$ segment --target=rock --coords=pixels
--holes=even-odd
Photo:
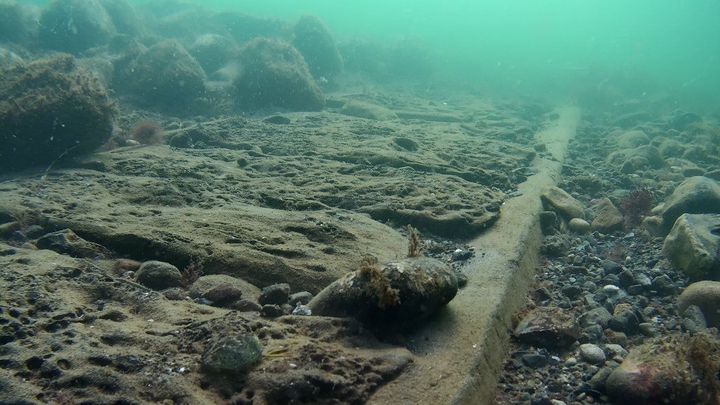
[[[113,81],[114,87],[131,96],[137,102],[146,106],[169,112],[184,112],[196,105],[198,98],[205,94],[205,74],[199,63],[175,40],[166,40],[157,43],[146,50],[140,50],[133,60],[125,66],[118,66]]]
[[[213,306],[220,307],[228,307],[238,300],[242,297],[242,292],[240,289],[226,285],[223,285],[212,288],[201,297],[211,302]]]
[[[340,113],[345,115],[374,120],[381,121],[397,119],[397,115],[390,110],[382,106],[366,102],[355,100],[347,101],[340,110]]]
[[[308,306],[298,303],[292,311],[291,314],[293,315],[304,316],[308,316],[312,315],[312,311]]]
[[[281,306],[276,304],[264,304],[261,309],[261,316],[268,318],[275,318],[281,316],[285,314],[285,312]]]
[[[368,262],[362,264],[360,269],[341,278],[328,286],[312,299],[308,305],[315,315],[332,316],[353,316],[368,325],[392,329],[415,325],[436,312],[454,298],[458,289],[457,277],[448,265],[438,260],[425,257],[413,257],[381,266]]]
[[[272,304],[281,305],[288,303],[289,298],[290,288],[289,284],[285,283],[281,283],[272,285],[263,288],[258,300],[258,302],[262,305]]]
[[[649,137],[641,130],[630,130],[622,133],[616,137],[616,144],[619,149],[630,149],[638,147],[643,145],[647,145],[650,141]]]
[[[74,53],[78,53],[93,47],[105,44],[115,34],[116,30],[112,20],[98,0],[65,0],[51,2],[42,12],[39,22],[39,43],[42,48]]]
[[[69,229],[62,230],[46,234],[37,240],[36,245],[39,249],[45,249],[52,250],[59,253],[81,258],[104,258],[110,256],[111,252],[102,246],[92,242],[82,239]]]
[[[589,223],[583,219],[579,218],[574,218],[569,221],[568,226],[571,231],[578,233],[586,233],[590,231],[591,227],[590,223]]]
[[[646,145],[635,148],[619,150],[612,153],[607,157],[607,163],[616,167],[620,167],[623,173],[633,173],[642,169],[655,168],[655,169],[663,167],[665,163],[656,147],[652,146]]]
[[[657,216],[648,216],[642,219],[641,226],[650,236],[656,237],[663,236],[667,233],[666,232],[663,227],[663,222],[661,217]]]
[[[213,301],[208,296],[212,290],[222,287],[230,287],[240,293],[242,298],[253,300],[257,300],[260,294],[260,289],[253,285],[241,279],[227,275],[221,274],[202,275],[189,287],[189,296],[194,299],[203,298]],[[233,305],[229,302],[224,305],[225,307]]]
[[[676,220],[674,225],[664,242],[662,252],[674,266],[682,271],[693,280],[720,279],[720,215],[716,214],[699,215],[695,214],[683,214]]]
[[[605,362],[606,358],[605,354],[602,349],[598,346],[590,343],[580,344],[579,351],[580,355],[583,359],[589,363],[594,364],[601,365]]]
[[[592,378],[590,379],[589,384],[591,388],[597,391],[605,391],[605,384],[608,378],[614,369],[610,367],[602,367],[598,372],[594,374]]]
[[[702,311],[698,306],[694,305],[689,305],[682,314],[682,326],[684,330],[692,334],[698,333],[704,331],[707,327],[707,323],[705,319],[704,315]]]
[[[716,214],[720,213],[720,185],[715,181],[703,176],[697,176],[689,178],[681,183],[665,201],[661,214],[663,221],[663,225],[666,231],[670,230],[679,216],[683,214]]]
[[[689,126],[693,124],[703,122],[702,117],[697,114],[693,113],[680,111],[676,111],[674,116],[669,120],[668,124],[669,128],[674,129],[680,131],[686,130]]]
[[[573,299],[577,298],[583,291],[579,286],[573,285],[568,285],[563,287],[562,287],[561,291],[563,295],[567,296],[568,298]]]
[[[142,264],[135,275],[137,282],[149,288],[156,290],[161,290],[169,288],[182,286],[182,274],[178,268],[169,263],[158,261],[147,261],[142,263]]]
[[[289,304],[293,306],[295,306],[299,303],[304,304],[304,305],[308,304],[313,297],[312,293],[305,291],[301,291],[303,292],[298,292],[290,295],[289,300]]]
[[[251,41],[241,50],[240,59],[243,65],[242,72],[234,82],[234,97],[238,105],[244,108],[253,110],[271,107],[278,107],[298,111],[312,111],[321,110],[324,105],[324,97],[320,89],[313,79],[301,54],[289,44],[279,40],[264,38],[258,38]]]
[[[596,204],[592,208],[595,215],[591,225],[592,230],[607,234],[617,231],[623,230],[623,215],[608,198],[603,198]]]
[[[708,326],[713,327],[720,327],[720,282],[716,281],[701,281],[690,284],[678,297],[678,307],[679,313],[684,313],[692,304],[700,308],[707,322]]]
[[[557,187],[551,187],[541,194],[541,198],[545,206],[561,215],[567,220],[574,218],[585,219],[583,203],[581,203],[565,191]]]
[[[608,326],[607,325],[612,316],[608,310],[603,307],[598,307],[584,313],[579,317],[578,321],[581,327],[585,328],[594,325],[599,325],[604,328]]]
[[[343,63],[333,38],[326,26],[316,17],[312,16],[302,16],[294,27],[292,45],[301,53],[309,68],[312,75],[317,79],[333,80],[343,70]]]
[[[256,336],[248,334],[239,336],[227,337],[222,337],[209,345],[205,350],[202,356],[202,364],[203,370],[210,373],[236,375],[244,373],[248,371],[262,359],[262,345]]]
[[[531,368],[539,368],[543,367],[548,364],[548,360],[547,356],[537,353],[533,353],[529,354],[526,354],[521,357],[522,363]]]
[[[118,33],[125,34],[132,36],[139,36],[146,33],[146,29],[144,27],[140,17],[134,7],[126,0],[100,0],[100,2],[106,11]]]
[[[569,248],[569,244],[567,240],[561,235],[554,235],[552,236],[548,236],[543,240],[543,244],[541,248],[542,253],[550,257],[562,257],[568,252]]]
[[[629,335],[636,334],[639,330],[639,321],[638,317],[630,304],[625,303],[617,304],[614,310],[613,317],[608,322],[608,327],[616,331],[625,333]]]
[[[675,286],[671,279],[665,274],[656,277],[652,279],[651,284],[652,288],[658,292],[664,295],[671,293],[675,290]]]
[[[15,64],[21,64],[25,62],[20,56],[13,52],[5,48],[0,47],[0,69],[4,69],[9,67]]]
[[[514,334],[516,338],[525,343],[535,345],[546,348],[566,348],[576,341],[580,335],[580,331],[571,313],[562,309],[553,307],[538,307],[523,317],[514,330]]]
[[[683,335],[676,337],[658,339],[633,348],[621,365],[614,370],[606,380],[605,391],[616,404],[638,404],[642,405],[659,404],[688,404],[715,403],[718,393],[717,383],[708,384],[708,376],[714,380],[720,365],[720,345],[715,338],[702,334],[693,336]]]
[[[68,55],[62,55],[47,59],[40,59],[27,64],[15,64],[0,71],[0,158],[0,171],[21,169],[38,165],[46,167],[56,160],[89,153],[105,143],[111,136],[115,111],[104,88],[91,76],[77,67],[75,59]]]
[[[196,59],[206,73],[210,74],[227,65],[239,52],[237,45],[232,39],[221,35],[213,34],[205,34],[198,37],[188,50],[191,55]]]
[[[259,312],[262,310],[262,306],[255,302],[247,299],[241,299],[229,305],[229,308],[242,312]]]
[[[665,139],[659,144],[658,149],[662,157],[666,159],[669,158],[682,156],[686,148],[684,144],[675,139]]]

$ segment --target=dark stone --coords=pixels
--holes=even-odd
[[[603,307],[599,307],[590,310],[584,313],[580,316],[579,321],[580,326],[584,328],[589,326],[598,325],[605,329],[612,316],[608,310]]]
[[[58,159],[82,155],[93,151],[105,143],[112,134],[115,110],[105,90],[95,78],[77,67],[75,59],[68,55],[60,55],[47,59],[41,59],[25,64],[16,64],[0,70],[0,152],[0,171],[21,169],[38,165],[46,167]]]
[[[220,307],[227,307],[241,298],[242,294],[241,290],[232,286],[226,285],[220,285],[211,289],[203,294],[203,297],[211,302],[213,306]]]
[[[244,373],[248,371],[262,359],[262,345],[255,335],[247,335],[233,336],[221,338],[213,342],[207,347],[202,356],[202,367],[207,372],[214,373],[235,375]]]
[[[622,266],[619,264],[613,261],[609,260],[603,260],[602,264],[603,268],[605,274],[619,274],[622,270]]]
[[[570,285],[562,288],[561,291],[564,295],[571,299],[575,299],[583,292],[582,288],[579,287],[574,285]]]
[[[273,318],[281,316],[285,314],[285,312],[281,306],[274,304],[266,304],[262,306],[261,312],[261,316],[269,318]]]
[[[258,303],[245,299],[241,299],[231,304],[230,304],[228,308],[236,310],[242,312],[259,312],[263,309]]]
[[[539,368],[543,367],[548,364],[548,358],[541,354],[535,353],[530,354],[526,354],[521,357],[523,363],[527,366],[531,368]]]
[[[281,283],[268,286],[263,289],[259,297],[258,302],[262,305],[272,304],[281,305],[287,303],[289,298],[290,288],[289,284],[285,283]]]
[[[515,337],[523,343],[531,344],[546,348],[566,348],[576,341],[580,335],[580,331],[575,322],[574,318],[570,312],[559,308],[545,307],[539,307],[527,314],[519,323],[514,332]]]
[[[142,264],[136,274],[136,278],[137,282],[149,288],[156,290],[161,290],[174,287],[178,287],[182,285],[182,273],[174,266],[168,263],[157,261],[147,261]]]
[[[324,96],[312,77],[305,61],[300,53],[288,43],[276,39],[256,38],[245,45],[240,54],[240,59],[243,64],[243,72],[234,82],[234,94],[237,104],[246,109],[254,110],[271,107],[277,107],[300,111],[312,111],[321,110],[324,105]]]

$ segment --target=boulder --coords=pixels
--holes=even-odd
[[[616,144],[618,148],[623,149],[630,149],[638,147],[643,145],[647,145],[650,141],[649,137],[641,130],[631,130],[620,133],[616,138]]]
[[[239,106],[245,109],[254,110],[272,107],[276,107],[299,111],[312,111],[321,110],[324,105],[324,96],[309,72],[307,65],[301,54],[289,44],[280,40],[264,38],[258,38],[248,43],[242,50],[240,54],[240,60],[243,66],[242,72],[233,83],[235,100]]]
[[[573,314],[568,311],[555,307],[538,307],[524,316],[515,328],[514,335],[521,342],[546,348],[566,348],[573,344],[580,336],[580,330],[574,318]]]
[[[697,176],[689,178],[676,187],[672,194],[665,201],[661,215],[663,219],[663,225],[666,231],[671,229],[675,223],[676,219],[685,213],[690,214],[716,214],[720,213],[720,184],[712,179],[702,176]]]
[[[15,64],[0,71],[0,170],[16,170],[38,165],[46,167],[58,159],[81,155],[93,151],[107,141],[112,133],[115,110],[109,99],[105,90],[96,79],[78,67],[74,58],[68,55],[61,55],[48,59],[42,59],[26,64]]]
[[[182,274],[178,268],[169,263],[157,261],[147,261],[142,264],[135,275],[136,280],[138,283],[154,290],[163,290],[169,288],[182,286],[183,282]]]
[[[633,348],[623,362],[610,375],[605,382],[605,390],[615,404],[641,405],[662,404],[706,404],[717,403],[718,389],[717,373],[720,368],[720,344],[717,339],[705,334],[698,334],[693,336],[683,335],[676,337],[657,339]]]
[[[116,68],[116,74],[114,78],[114,87],[127,94],[141,104],[164,111],[173,112],[185,112],[195,104],[198,98],[205,94],[205,74],[199,63],[175,40],[165,40],[154,45],[148,49],[140,51],[133,61],[121,68]]]
[[[261,293],[258,299],[259,305],[282,305],[288,303],[289,299],[290,288],[289,284],[285,283],[280,283],[268,286],[262,289]]]
[[[423,257],[414,257],[381,266],[368,262],[363,263],[360,270],[348,274],[332,283],[313,298],[308,305],[314,315],[347,317],[355,317],[368,325],[388,329],[400,328],[416,324],[439,310],[454,298],[458,289],[457,279],[454,272],[447,264],[435,259]]]
[[[146,31],[139,15],[133,5],[126,0],[99,0],[101,4],[106,11],[112,22],[117,32],[133,36],[138,36],[144,34]]]
[[[333,80],[343,69],[343,62],[334,40],[327,27],[323,24],[321,20],[313,16],[302,16],[294,27],[292,44],[303,56],[309,68],[312,75],[317,79]]]
[[[50,3],[42,12],[39,23],[39,42],[41,47],[49,49],[73,53],[79,53],[93,47],[106,44],[116,32],[116,28],[106,10],[98,0],[57,0]]]
[[[205,34],[198,37],[189,48],[190,53],[202,67],[208,75],[228,65],[232,59],[236,57],[238,53],[238,48],[234,40],[225,36],[214,34]]]
[[[256,336],[247,333],[247,335],[219,337],[206,348],[202,356],[202,367],[205,372],[213,374],[220,374],[231,376],[242,374],[248,371],[255,365],[261,361],[263,348],[260,342]]]
[[[219,287],[228,286],[241,292],[243,298],[256,301],[260,293],[260,289],[244,280],[224,274],[212,274],[200,276],[190,287],[189,292],[190,298],[207,298],[207,295],[213,290]]]
[[[595,216],[591,224],[592,230],[607,234],[617,231],[622,230],[623,226],[623,216],[619,210],[615,206],[609,198],[603,198],[591,208]]]
[[[687,147],[682,143],[675,139],[665,139],[659,144],[658,149],[662,157],[667,159],[672,157],[677,158],[683,155]]]
[[[715,280],[720,279],[720,214],[683,214],[676,220],[675,224],[663,243],[663,253],[673,265],[681,270],[693,280],[711,279]]]
[[[716,281],[700,281],[692,284],[685,288],[678,298],[678,305],[679,313],[684,313],[692,305],[699,307],[702,312],[709,327],[720,327],[720,282]]]
[[[541,194],[541,198],[545,206],[561,215],[568,221],[574,218],[580,218],[584,219],[585,215],[584,212],[585,206],[565,191],[557,187],[551,187]]]
[[[14,52],[6,48],[0,47],[0,69],[6,68],[18,63],[24,63],[23,59],[18,55]]]
[[[665,164],[657,148],[649,145],[644,145],[636,148],[619,150],[612,153],[606,159],[608,163],[616,167],[620,167],[623,173],[633,173],[642,169],[655,169],[663,167]]]

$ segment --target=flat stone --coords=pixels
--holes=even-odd
[[[52,250],[59,253],[81,258],[103,258],[109,256],[110,252],[102,246],[81,238],[70,229],[64,229],[62,230],[46,234],[37,240],[36,245],[39,249],[45,249]]]
[[[585,220],[581,218],[572,218],[568,224],[569,229],[574,232],[579,233],[586,233],[590,231],[591,227],[590,223]]]
[[[584,209],[585,209],[584,205],[565,191],[557,187],[550,187],[541,194],[541,199],[548,208],[556,212],[562,216],[567,220],[574,218],[585,218]]]
[[[515,329],[514,334],[522,342],[548,348],[564,348],[569,346],[578,339],[580,335],[580,331],[571,313],[562,309],[554,307],[539,307],[528,313],[519,323]]]

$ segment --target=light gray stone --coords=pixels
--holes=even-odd
[[[683,214],[676,221],[671,231],[666,238],[663,245],[663,253],[674,266],[682,271],[694,280],[713,279],[720,279],[720,215],[714,214]]]

